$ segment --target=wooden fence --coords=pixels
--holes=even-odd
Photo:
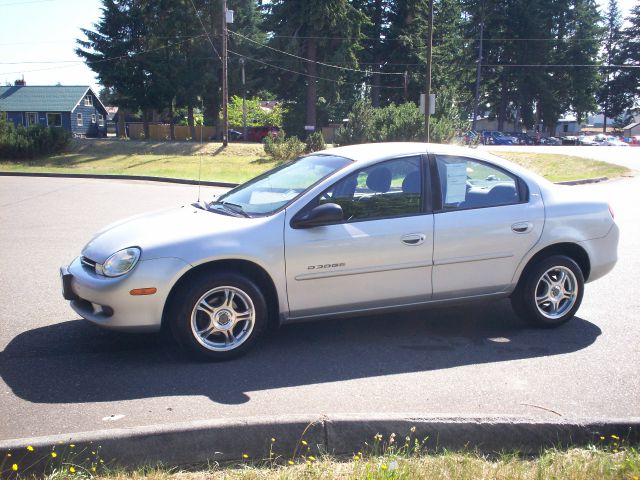
[[[170,140],[170,124],[150,124],[149,127],[150,140]],[[196,135],[194,140],[199,141],[209,141],[216,138],[216,127],[206,126],[196,126],[195,131]],[[142,123],[127,123],[128,133],[129,138],[134,139],[144,139],[144,129]],[[191,138],[190,128],[187,126],[179,126],[175,125],[175,140],[187,140]]]

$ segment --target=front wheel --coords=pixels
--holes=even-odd
[[[574,260],[566,256],[560,255],[555,255],[539,261],[525,276],[511,298],[512,305],[518,314],[533,324],[540,327],[556,327],[566,322],[574,316],[582,301],[584,290],[584,278],[581,270]]]
[[[255,341],[266,323],[267,310],[264,296],[253,282],[241,275],[212,273],[196,277],[176,296],[171,323],[172,333],[182,347],[199,358],[214,360],[224,360],[236,357],[246,352]]]

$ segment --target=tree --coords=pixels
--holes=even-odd
[[[624,109],[624,98],[619,91],[612,89],[612,82],[619,74],[619,69],[610,66],[616,63],[616,59],[617,53],[620,47],[621,37],[622,20],[617,0],[609,0],[607,10],[604,16],[604,25],[605,33],[603,55],[603,60],[605,64],[604,69],[603,81],[597,93],[597,99],[601,106],[604,118],[604,125],[603,130],[606,134],[607,128],[607,119],[616,117],[623,113]]]
[[[619,53],[616,57],[616,63],[624,66],[620,70],[619,74],[612,82],[611,90],[617,95],[619,95],[620,101],[616,106],[624,110],[629,109],[638,110],[638,102],[640,102],[640,68],[637,68],[640,63],[640,3],[631,9],[630,15],[627,19],[629,25],[622,30]]]

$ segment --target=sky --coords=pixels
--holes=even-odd
[[[0,0],[0,85],[12,84],[23,76],[28,85],[89,85],[99,90],[94,73],[75,55],[76,39],[83,38],[80,28],[92,29],[101,16],[101,0]],[[627,14],[637,0],[618,0],[624,18]],[[597,0],[601,8],[605,8],[608,0]]]

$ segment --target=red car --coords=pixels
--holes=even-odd
[[[279,128],[270,126],[265,126],[261,127],[251,127],[248,129],[247,136],[248,141],[258,142],[262,142],[264,138],[269,135],[273,138],[277,137],[279,133]]]

